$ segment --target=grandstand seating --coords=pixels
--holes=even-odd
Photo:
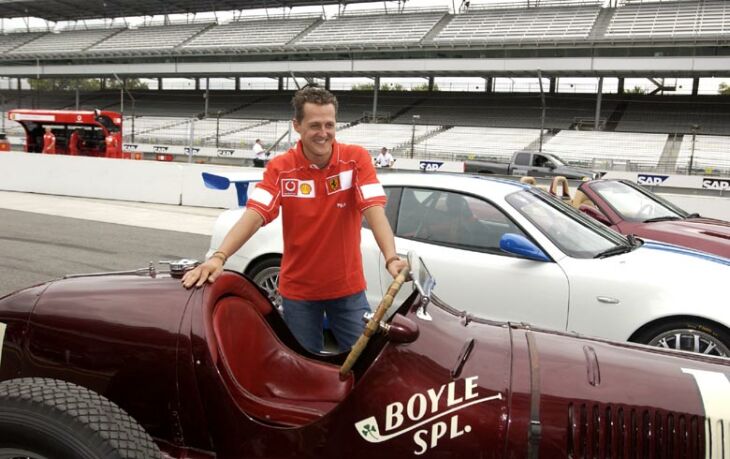
[[[205,49],[210,48],[228,50],[242,48],[267,48],[283,46],[316,22],[317,18],[304,18],[306,19],[270,20],[260,20],[238,21],[210,28],[183,45],[182,49]]]
[[[654,170],[657,166],[667,141],[667,134],[624,133],[597,131],[578,131],[564,130],[552,137],[543,147],[543,151],[556,155],[566,161],[598,168],[604,168],[604,163],[597,163],[594,159],[599,158],[613,163],[614,168],[624,168],[628,170]],[[619,163],[624,164],[618,167]]]
[[[94,29],[90,30],[82,30],[68,31],[57,33],[48,33],[32,41],[9,52],[10,55],[56,55],[80,52],[120,31],[122,29]]]
[[[414,150],[417,155],[424,157],[438,158],[450,160],[487,160],[508,161],[514,152],[523,150],[538,139],[540,134],[540,129],[523,129],[472,127],[464,127],[458,126],[443,131],[416,144]]]
[[[175,48],[201,31],[211,24],[179,24],[177,25],[155,26],[142,27],[135,29],[127,29],[113,36],[113,38],[102,42],[91,47],[89,51],[95,52],[118,51],[151,50],[162,50]]]
[[[417,43],[444,17],[445,12],[426,13],[346,16],[341,16],[332,20],[324,21],[292,45],[298,47],[327,47],[369,45],[401,45]]]
[[[24,44],[45,35],[44,33],[36,33],[32,32],[30,33],[20,33],[0,34],[0,55],[3,55]]]
[[[600,11],[598,6],[590,7],[548,7],[536,8],[471,10],[464,14],[457,15],[433,38],[436,44],[464,44],[496,41],[500,42],[575,39],[588,37]]]
[[[726,175],[730,174],[730,138],[729,136],[723,136],[697,135],[695,141],[693,163],[693,171],[700,170],[705,173],[709,174],[721,172]],[[686,173],[689,169],[690,158],[692,154],[692,135],[685,135],[677,159],[677,172]]]
[[[620,37],[633,38],[660,36],[669,36],[674,37],[730,34],[730,3],[722,0],[705,0],[697,1],[661,2],[630,4],[617,9],[610,23],[606,34],[606,38],[616,38]]]
[[[730,134],[730,101],[722,97],[672,96],[661,98],[631,98],[616,128],[617,131],[677,133],[690,133],[693,125],[700,126],[702,134]]]
[[[374,154],[380,151],[381,147],[386,147],[391,150],[399,148],[403,148],[410,143],[414,132],[414,126],[407,124],[362,123],[337,131],[337,140],[344,143],[361,145]],[[437,126],[429,126],[419,125],[415,127],[415,137],[420,138],[437,129]]]

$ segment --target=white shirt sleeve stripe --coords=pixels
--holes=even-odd
[[[255,201],[267,207],[270,205],[273,199],[273,195],[269,192],[257,186],[249,196],[249,200]]]
[[[364,200],[372,199],[376,197],[385,196],[384,189],[380,183],[372,183],[374,184],[369,184],[361,186],[360,189]]]

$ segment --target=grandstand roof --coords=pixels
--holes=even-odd
[[[0,18],[37,17],[52,21],[81,20],[87,19],[125,17],[166,14],[195,13],[199,12],[288,7],[312,5],[327,5],[361,3],[373,3],[381,0],[207,0],[203,1],[197,0],[76,0],[0,0]]]

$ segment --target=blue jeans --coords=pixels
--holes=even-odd
[[[323,320],[326,313],[329,325],[342,352],[347,351],[353,346],[363,331],[365,324],[362,319],[364,314],[371,311],[364,291],[349,296],[328,300],[311,301],[282,298],[284,319],[289,328],[295,337],[304,348],[313,353],[318,353],[322,351],[324,346],[323,331]]]

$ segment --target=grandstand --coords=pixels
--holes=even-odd
[[[582,164],[599,169],[604,169],[606,165],[615,170],[636,170],[649,171],[656,170],[659,165],[660,159],[667,143],[667,135],[658,134],[605,132],[593,131],[560,131],[544,145],[543,151],[556,155],[564,160],[573,164]]]
[[[82,75],[109,78],[164,77],[205,78],[211,76],[235,78],[236,91],[204,91],[134,90],[134,103],[125,102],[126,132],[138,141],[189,143],[191,127],[196,134],[193,143],[248,146],[257,136],[271,143],[289,128],[291,90],[284,90],[283,79],[293,76],[310,78],[363,77],[416,76],[434,81],[436,77],[465,76],[486,78],[482,92],[411,91],[339,91],[339,139],[364,144],[373,152],[385,145],[398,151],[430,156],[505,158],[520,149],[534,149],[541,128],[545,128],[544,149],[574,161],[594,164],[598,156],[609,166],[636,170],[688,168],[686,149],[691,132],[701,132],[703,138],[695,143],[696,164],[721,163],[728,151],[722,139],[730,135],[730,101],[721,96],[697,96],[699,77],[730,77],[730,2],[715,0],[612,1],[608,7],[598,0],[550,0],[479,6],[477,1],[456,11],[419,9],[414,0],[389,10],[385,7],[369,12],[345,8],[352,2],[314,1],[228,0],[215,4],[239,10],[232,20],[199,22],[187,16],[181,24],[166,16],[162,25],[146,21],[141,25],[107,21],[104,27],[82,27],[78,20],[204,10],[206,2],[178,0],[167,5],[136,0],[100,4],[87,0],[67,0],[64,9],[49,0],[23,0],[23,7],[50,21],[74,20],[71,28],[59,23],[43,31],[27,30],[0,33],[0,75],[16,78],[67,78]],[[76,92],[0,91],[2,107],[87,108],[121,109],[119,91]],[[655,77],[658,90],[672,91],[658,82],[660,77],[693,78],[693,95],[624,94],[622,81],[628,77]],[[556,77],[619,77],[619,94],[566,94],[555,91]],[[539,68],[546,80],[544,99],[537,93],[495,92],[493,78],[535,77]],[[245,14],[249,8],[305,5],[341,4],[337,14],[298,14],[290,9],[267,17]],[[280,90],[240,91],[239,77],[278,77]],[[18,17],[18,1],[0,2],[0,17]]]
[[[450,160],[492,160],[508,162],[514,152],[525,150],[539,140],[540,131],[535,129],[486,128],[482,127],[454,127],[445,130],[431,137],[422,140],[415,145],[414,151],[417,156]]]
[[[478,44],[486,42],[511,42],[553,40],[570,40],[587,38],[591,31],[600,11],[599,5],[587,7],[548,7],[544,8],[493,10],[488,9],[468,11],[466,14],[456,15],[433,40],[436,44]]]
[[[618,9],[612,18],[606,34],[608,38],[619,37],[632,38],[669,36],[667,37],[724,35],[730,34],[730,4],[722,0],[705,0],[703,1],[686,1],[630,4]]]
[[[212,27],[181,46],[183,50],[197,51],[206,50],[215,50],[228,52],[236,50],[265,48],[270,49],[283,46],[317,22],[319,18],[303,18],[305,19],[261,20],[242,20]]]
[[[307,48],[316,47],[365,46],[372,45],[387,46],[415,44],[421,41],[428,32],[444,17],[445,12],[438,12],[434,13],[425,13],[374,15],[340,16],[332,20],[323,22],[295,43],[294,46]]]
[[[677,172],[686,173],[690,170],[690,157],[692,160],[692,172],[697,173],[711,175],[719,174],[726,175],[730,175],[730,137],[723,136],[697,135],[693,147],[692,136],[684,136],[676,163],[677,167]]]

